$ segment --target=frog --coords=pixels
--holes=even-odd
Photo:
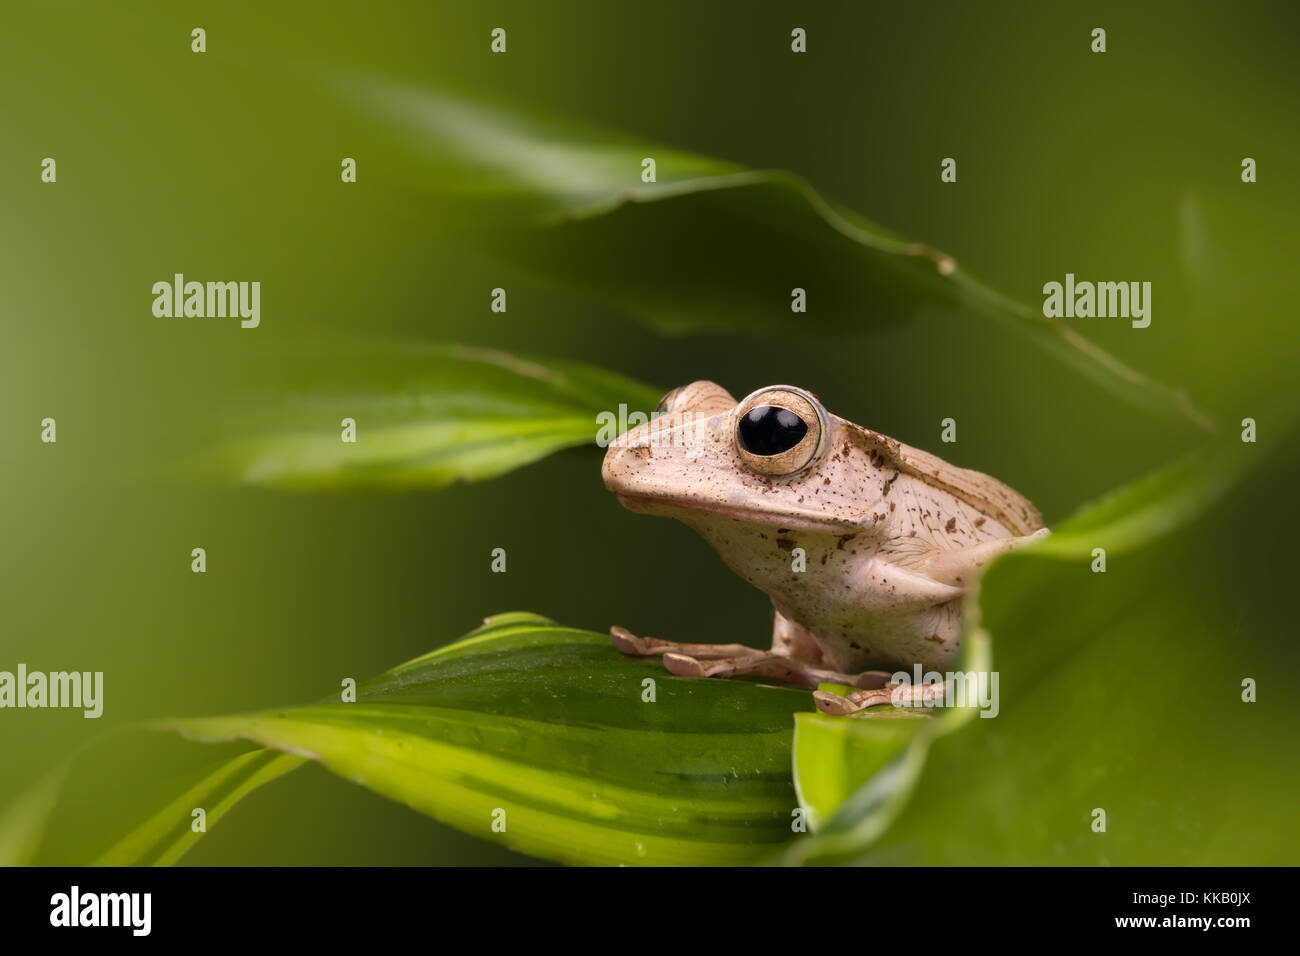
[[[625,656],[662,656],[663,666],[674,676],[703,678],[747,677],[810,688],[819,711],[841,717],[883,704],[907,704],[899,695],[927,693],[927,685],[907,686],[890,678],[902,668],[949,672],[961,649],[964,601],[982,572],[996,557],[1050,534],[1037,508],[1024,496],[988,474],[955,466],[937,456],[830,413],[812,392],[790,385],[765,385],[737,402],[725,388],[711,381],[696,381],[668,392],[650,417],[608,444],[602,466],[602,481],[621,505],[632,512],[676,518],[704,538],[730,569],[770,598],[775,617],[769,651],[738,643],[684,643],[638,636],[620,625],[609,628],[612,642]]]

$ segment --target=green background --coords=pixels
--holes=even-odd
[[[651,4],[216,4],[9,4],[0,41],[3,340],[0,367],[0,668],[104,670],[107,712],[98,723],[61,711],[0,712],[0,802],[99,730],[142,717],[229,712],[311,700],[461,635],[495,611],[527,609],[594,631],[613,623],[678,640],[767,642],[771,609],[685,528],[624,513],[602,488],[596,451],[576,449],[491,482],[433,493],[299,494],[168,480],[166,465],[192,448],[205,418],[237,416],[261,363],[332,335],[463,342],[592,363],[665,388],[710,377],[739,395],[779,381],[811,388],[834,413],[937,452],[940,419],[956,417],[960,441],[944,457],[995,474],[1032,498],[1052,524],[1079,504],[1193,447],[1195,432],[1126,406],[1000,327],[937,313],[883,333],[849,337],[818,332],[817,295],[783,335],[663,337],[600,301],[510,270],[443,229],[418,189],[385,169],[396,146],[328,83],[369,75],[577,119],[687,151],[803,174],[823,195],[947,252],[996,287],[1034,306],[1049,279],[1148,280],[1154,284],[1152,327],[1138,332],[1120,320],[1079,320],[1083,333],[1146,373],[1186,388],[1225,425],[1284,408],[1298,351],[1291,294],[1296,220],[1295,11],[1291,4],[949,4]],[[309,766],[246,800],[185,859],[191,863],[423,863],[524,861]],[[262,328],[246,332],[233,320],[154,318],[150,286],[180,270],[195,279],[262,281]],[[1290,560],[1290,540],[1266,538],[1246,553],[1220,538],[1203,546],[1274,569]],[[1288,623],[1279,603],[1245,619],[1284,640]],[[1191,596],[1234,617],[1239,593]],[[489,53],[489,31],[500,25],[510,35],[507,55]],[[339,182],[340,157],[358,159],[359,183]],[[791,27],[808,30],[809,53],[789,53]],[[43,417],[58,418],[58,444],[38,442]],[[1259,183],[1240,182],[1241,157],[1259,160]],[[509,573],[489,573],[492,548],[508,549]],[[489,311],[490,289],[509,290],[508,314]],[[207,548],[208,573],[190,573],[190,548]],[[939,161],[957,158],[958,183],[940,183]],[[39,182],[43,157],[58,160],[58,184]],[[1089,32],[1106,27],[1109,52],[1091,54]],[[190,53],[192,27],[206,28],[208,53]],[[135,779],[125,772],[111,787],[129,795]],[[719,248],[718,269],[745,269]]]

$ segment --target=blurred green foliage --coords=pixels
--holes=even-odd
[[[711,377],[738,394],[779,380],[812,388],[833,411],[916,445],[934,447],[941,418],[957,417],[960,441],[944,457],[997,475],[1033,498],[1053,525],[1078,505],[1201,447],[1197,434],[1062,369],[1030,340],[940,303],[901,321],[909,298],[860,296],[852,254],[799,260],[836,299],[809,288],[810,313],[776,321],[793,282],[742,219],[734,245],[710,230],[751,186],[569,224],[552,246],[499,250],[500,222],[476,223],[427,187],[410,129],[363,105],[370,81],[563,117],[743,169],[791,169],[829,201],[932,245],[1032,310],[1043,283],[1065,275],[1153,281],[1152,327],[1092,319],[1075,327],[1126,365],[1189,394],[1232,441],[1245,416],[1259,422],[1259,456],[1274,463],[1165,541],[1091,576],[1084,565],[1025,556],[995,570],[1016,600],[985,609],[1007,705],[999,720],[973,722],[935,742],[911,802],[872,851],[871,860],[1167,862],[1295,860],[1293,826],[1268,802],[1295,786],[1295,770],[1275,752],[1295,729],[1295,710],[1277,688],[1293,666],[1287,606],[1290,384],[1300,342],[1292,317],[1297,192],[1283,170],[1295,150],[1292,6],[1183,4],[1176,19],[1155,7],[843,8],[800,11],[810,53],[789,54],[790,11],[780,5],[668,3],[654,15],[582,4],[467,6],[379,3],[353,14],[304,17],[250,3],[16,6],[0,44],[0,77],[12,90],[0,167],[9,222],[0,269],[7,300],[0,390],[0,495],[1,664],[106,671],[106,728],[161,714],[232,713],[320,697],[346,676],[378,673],[512,605],[598,632],[612,623],[683,640],[767,640],[768,607],[683,528],[623,513],[601,488],[596,454],[576,449],[494,481],[428,494],[304,495],[172,482],[167,465],[207,447],[212,418],[237,432],[268,379],[301,380],[307,347],[329,338],[461,343],[612,371],[663,387]],[[500,862],[517,858],[307,768],[245,799],[187,862]],[[0,802],[17,795],[99,728],[67,712],[5,712]],[[264,287],[261,328],[151,316],[151,284],[180,270],[201,279],[259,279]],[[754,314],[754,335],[704,292],[719,274],[773,284],[776,312]],[[81,806],[86,817],[157,804],[151,767],[121,758],[112,790]],[[615,223],[646,269],[672,261],[698,319],[719,316],[706,333],[671,339],[674,272],[632,274]],[[1131,837],[1118,851],[1091,840],[1085,804],[1114,806],[1112,829]],[[825,221],[806,210],[799,227],[810,249],[825,238]],[[510,53],[487,52],[493,26],[510,29]],[[1239,704],[1241,677],[1260,680],[1259,704]],[[36,441],[45,416],[59,418],[58,445]],[[1106,25],[1110,52],[1090,54],[1088,32]],[[491,549],[508,548],[511,573],[490,574]],[[341,157],[358,158],[358,183],[339,183]],[[208,54],[188,51],[192,26],[208,29]],[[58,158],[58,184],[38,181],[43,156]],[[1078,713],[1115,712],[1092,737]],[[939,183],[942,157],[958,158],[958,183]],[[194,546],[210,554],[205,576],[188,571]],[[1242,157],[1259,161],[1259,182],[1240,182]],[[489,311],[495,287],[509,289],[509,312]],[[1053,828],[1079,814],[1075,838]],[[926,837],[947,813],[948,837]]]

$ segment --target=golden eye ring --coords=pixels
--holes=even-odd
[[[754,391],[736,406],[734,441],[737,452],[746,465],[756,473],[770,477],[781,477],[794,474],[806,468],[821,456],[829,431],[829,421],[826,411],[810,393],[790,386],[772,386]]]

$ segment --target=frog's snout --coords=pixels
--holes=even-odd
[[[615,443],[608,446],[602,463],[602,479],[607,489],[617,494],[622,484],[622,477],[625,471],[626,463],[623,456],[626,449],[620,447]]]
[[[645,475],[644,465],[651,454],[650,446],[643,444],[630,445],[619,443],[608,446],[602,465],[602,479],[607,489],[622,498],[626,494],[644,493]]]

